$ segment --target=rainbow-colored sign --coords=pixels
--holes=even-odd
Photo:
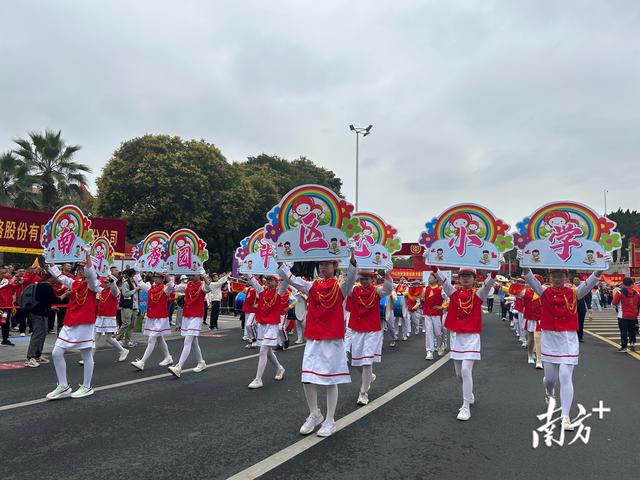
[[[493,213],[483,206],[472,204],[458,204],[447,209],[440,215],[425,224],[426,230],[421,233],[419,244],[425,247],[425,263],[430,265],[454,267],[469,267],[490,270],[499,270],[505,252],[514,248],[512,235],[508,233],[509,225],[495,217]]]
[[[359,221],[350,217],[354,207],[345,200],[340,198],[328,188],[318,185],[302,185],[291,190],[282,199],[267,215],[268,222],[264,228],[264,237],[276,244],[276,260],[281,261],[319,261],[349,258],[349,238],[360,231]]]
[[[113,264],[115,259],[114,248],[106,237],[102,236],[95,239],[91,247],[91,254],[92,264],[99,277],[105,277],[110,275],[110,269]]]
[[[162,272],[165,268],[165,262],[168,256],[167,243],[169,239],[169,235],[165,232],[161,231],[154,231],[149,234],[133,248],[132,255],[136,261],[135,266],[135,270],[146,272]]]
[[[59,209],[45,226],[41,239],[41,244],[43,248],[46,263],[60,263],[84,261],[89,246],[93,240],[93,233],[90,219],[84,215],[76,205],[65,205]]]
[[[278,267],[275,257],[275,244],[271,241],[264,238],[264,229],[262,228],[255,231],[249,236],[244,238],[241,242],[240,246],[236,249],[235,254],[239,267],[239,272],[243,274],[254,274],[258,275],[271,274],[275,274]]]
[[[565,269],[570,268],[586,270],[605,270],[609,267],[606,254],[621,247],[621,236],[615,229],[616,223],[598,214],[588,206],[575,202],[551,202],[543,206],[517,224],[518,233],[514,234],[515,246],[522,251],[521,266],[535,268]]]
[[[353,246],[357,265],[360,269],[373,270],[379,269],[390,270],[394,267],[391,260],[392,254],[401,249],[401,241],[396,235],[398,231],[377,215],[369,212],[360,212],[353,214],[352,219],[356,219],[359,223],[359,231],[352,236],[350,242]],[[346,268],[348,265],[348,260],[346,259],[341,262],[341,268]]]
[[[193,231],[185,228],[174,231],[167,243],[167,250],[168,256],[166,260],[166,270],[168,274],[189,274],[204,273],[204,262],[208,260],[208,252],[206,248],[207,244]]]

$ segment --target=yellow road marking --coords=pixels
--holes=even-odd
[[[589,334],[613,346],[617,348],[620,348],[620,344],[617,343],[609,339],[589,330],[585,329],[584,331]],[[627,353],[631,356],[637,360],[640,360],[640,356],[637,352],[633,352],[629,351]]]

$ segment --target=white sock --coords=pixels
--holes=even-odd
[[[303,388],[308,406],[309,407],[310,415],[314,415],[319,412],[317,400],[317,387],[315,384],[303,383]]]
[[[331,422],[335,422],[334,417],[338,399],[338,385],[327,385],[327,410],[326,421]]]
[[[370,387],[372,380],[373,376],[372,368],[374,367],[371,365],[363,365],[362,368],[362,374],[361,393],[367,393]]]
[[[84,372],[83,385],[87,388],[91,387],[93,371],[94,370],[93,349],[91,348],[87,348],[85,349],[81,349],[80,352],[82,359],[84,363]]]
[[[64,388],[68,387],[67,375],[66,374],[66,362],[64,358],[64,349],[58,346],[55,346],[52,352],[52,359],[54,364],[55,370],[58,380],[59,385]]]
[[[153,336],[149,336],[151,337],[148,337],[148,343],[142,358],[141,360],[144,364],[148,360],[152,353],[155,347],[157,340],[158,337]]]

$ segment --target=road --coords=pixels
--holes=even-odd
[[[388,479],[425,478],[574,478],[585,479],[627,475],[637,469],[631,459],[636,457],[638,426],[633,407],[640,397],[640,362],[632,355],[618,354],[610,344],[587,334],[574,379],[577,403],[584,405],[589,412],[602,401],[611,411],[599,419],[595,412],[584,422],[591,427],[590,442],[567,445],[574,435],[568,436],[563,446],[532,448],[532,432],[542,424],[535,416],[544,412],[542,372],[529,366],[508,325],[489,313],[484,318],[482,360],[474,366],[475,402],[469,422],[455,420],[460,401],[460,389],[447,356],[435,362],[424,361],[423,338],[412,338],[392,349],[385,346],[383,363],[374,368],[378,377],[370,393],[371,403],[366,407],[355,406],[360,376],[352,371],[353,384],[341,387],[337,415],[340,431],[326,439],[299,436],[298,429],[308,414],[299,377],[303,349],[299,347],[277,354],[287,370],[284,382],[272,381],[273,372],[268,365],[263,389],[253,391],[245,388],[255,375],[256,353],[242,348],[240,328],[225,329],[219,337],[202,337],[201,344],[209,368],[201,373],[186,372],[179,381],[157,365],[161,353],[155,352],[145,372],[134,372],[131,365],[114,363],[114,351],[96,351],[95,395],[84,399],[43,402],[42,397],[56,385],[52,366],[0,371],[0,447],[12,460],[4,463],[3,479],[193,479],[252,478],[260,474],[271,479],[302,478]],[[83,374],[75,353],[67,355],[70,382],[79,383]],[[182,342],[178,339],[168,341],[175,359],[179,355]],[[145,346],[140,344],[132,354],[140,356]],[[579,412],[574,402],[573,418]],[[324,411],[323,394],[319,403]]]

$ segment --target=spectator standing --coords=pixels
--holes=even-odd
[[[214,273],[211,278],[211,282],[209,286],[211,290],[210,294],[211,302],[210,330],[218,329],[218,321],[220,310],[220,306],[222,299],[222,286],[228,282],[228,274],[224,274],[220,276],[216,273]]]
[[[636,333],[636,325],[640,308],[640,294],[633,289],[633,281],[629,276],[623,279],[622,285],[616,292],[611,303],[619,309],[618,322],[621,338],[621,345],[617,352],[635,351]]]
[[[600,296],[600,292],[598,288],[594,288],[593,290],[592,288],[592,297],[591,306],[592,310],[597,308],[598,312],[602,311],[601,301]]]
[[[591,321],[591,306],[592,302],[591,291],[583,297],[577,301],[578,324],[579,326],[577,333],[578,338],[579,342],[583,342],[584,321],[588,311],[589,315],[589,321]],[[574,276],[573,281],[574,286],[579,286],[582,282],[579,276]]]
[[[134,274],[129,270],[124,272],[120,286],[122,294],[120,299],[121,317],[122,324],[116,335],[116,340],[120,341],[124,346],[129,347],[135,346],[131,339],[131,335],[134,319],[134,303],[136,294],[140,288],[133,284],[130,277]]]
[[[46,272],[41,275],[42,277],[35,287],[35,298],[36,304],[28,313],[30,317],[32,332],[28,349],[25,366],[32,368],[38,367],[43,363],[49,363],[48,359],[42,355],[45,341],[48,329],[49,317],[52,305],[57,303],[58,299],[55,294],[53,287],[57,282],[56,278]]]
[[[0,269],[0,324],[2,335],[2,339],[0,346],[15,346],[9,339],[11,315],[13,300],[14,286],[12,277],[7,266],[2,266]]]

